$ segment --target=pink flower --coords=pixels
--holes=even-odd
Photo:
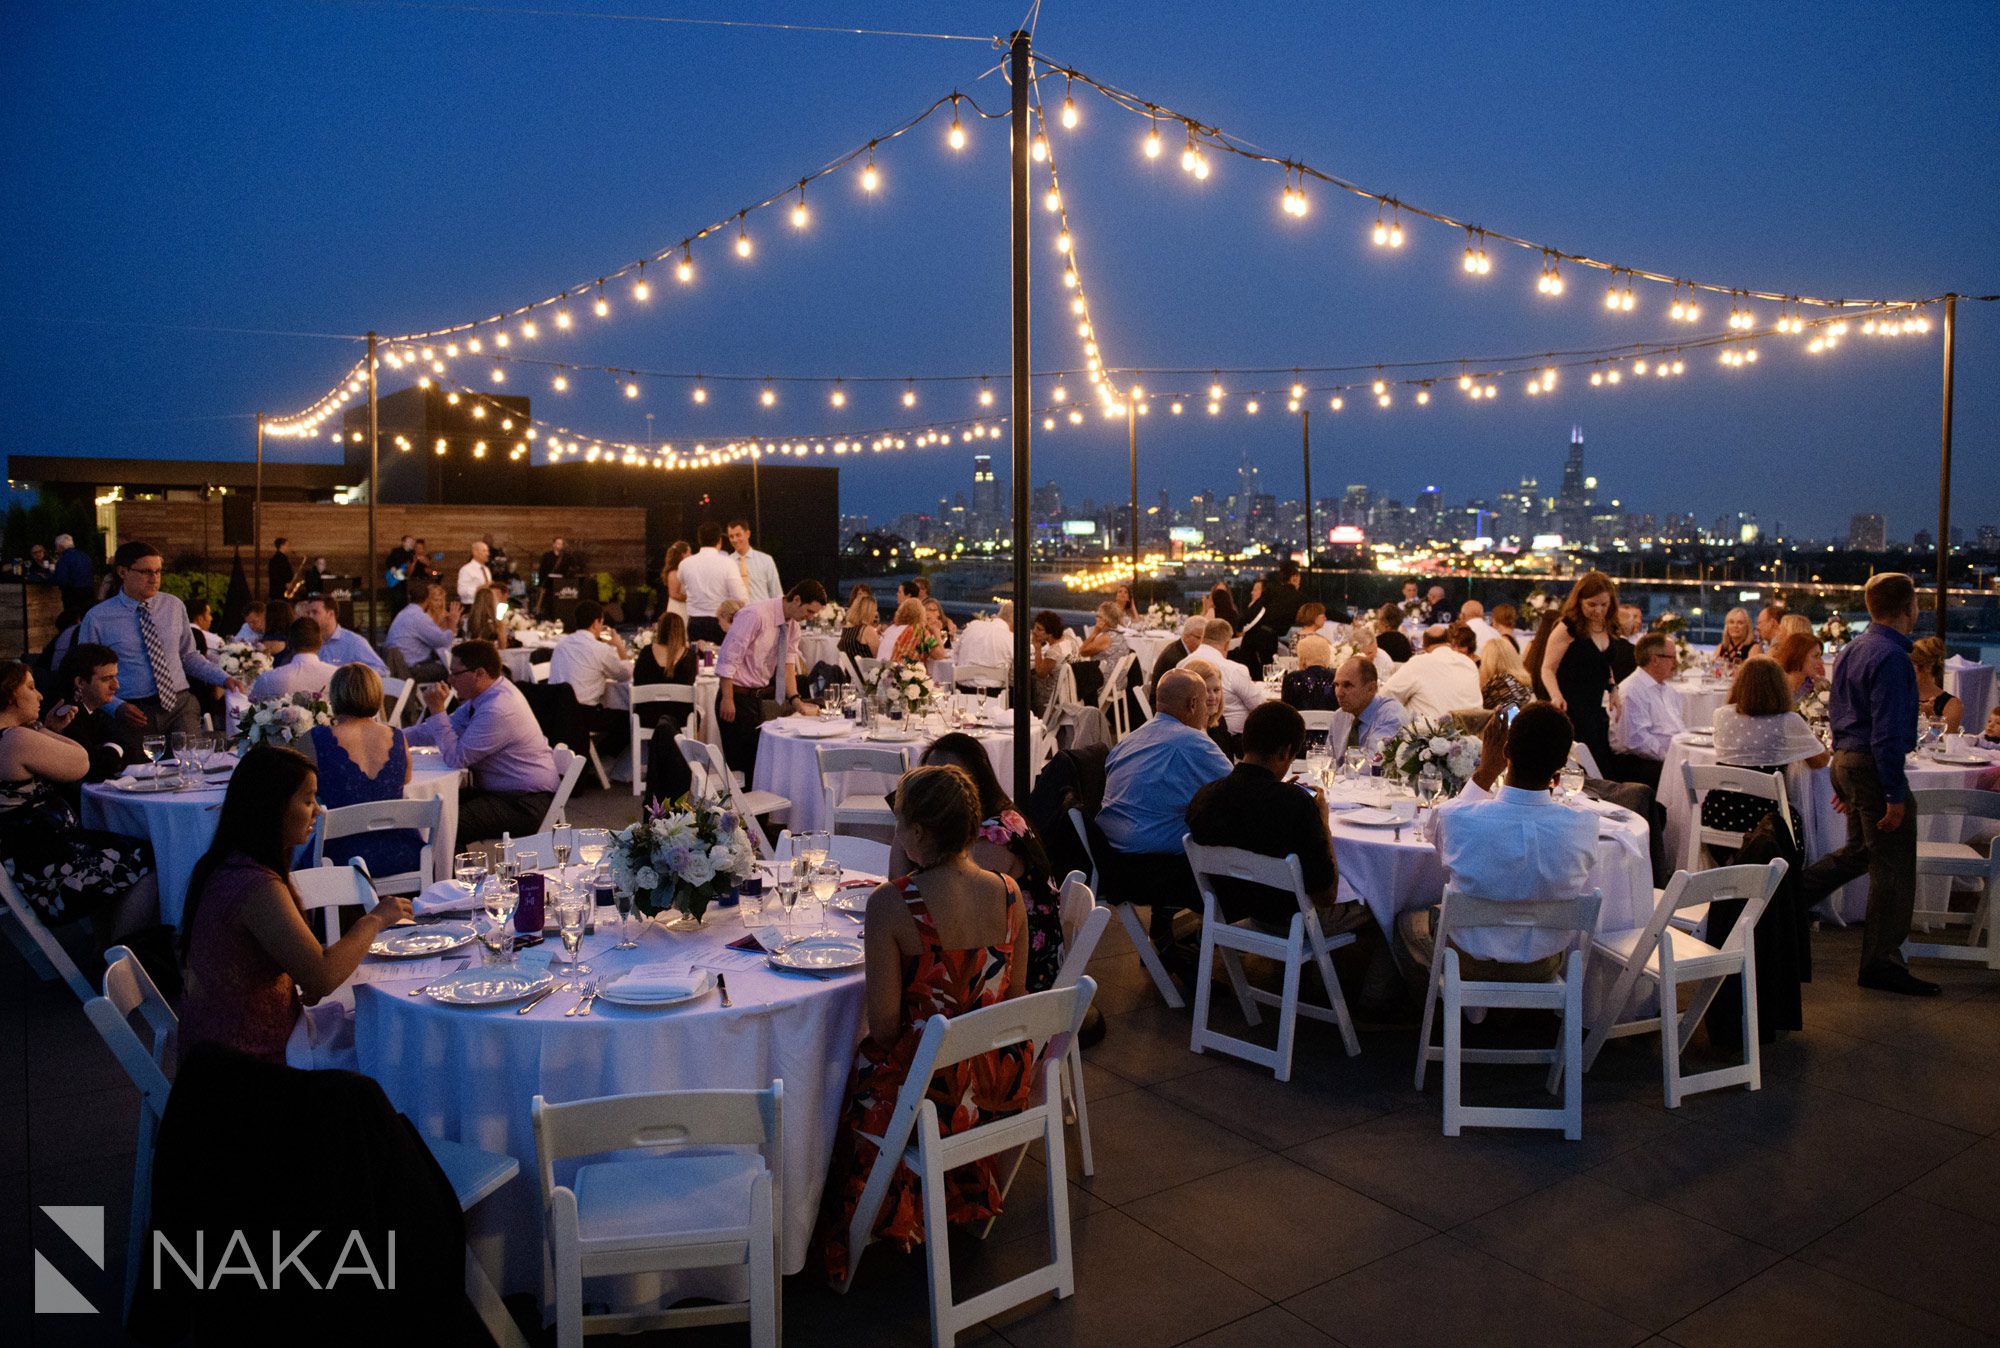
[[[1026,821],[1018,812],[1010,809],[1002,812],[997,819],[985,822],[980,826],[979,835],[983,840],[996,845],[1005,846],[1013,839],[1027,835],[1028,829]]]

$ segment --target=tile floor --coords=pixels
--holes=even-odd
[[[1923,1345],[2000,1342],[2000,1236],[2000,977],[1969,966],[1926,966],[1947,995],[1921,1003],[1853,986],[1857,933],[1823,932],[1815,942],[1821,978],[1807,989],[1808,1030],[1765,1051],[1763,1091],[1703,1094],[1671,1113],[1661,1106],[1657,1051],[1646,1039],[1613,1041],[1585,1085],[1585,1138],[1486,1132],[1443,1138],[1436,1078],[1424,1096],[1411,1089],[1415,1024],[1363,1025],[1361,1057],[1345,1059],[1330,1026],[1302,1023],[1293,1081],[1187,1048],[1188,1015],[1161,1006],[1115,924],[1095,965],[1109,1033],[1086,1057],[1097,1175],[1070,1183],[1078,1294],[1007,1312],[966,1339],[1039,1348],[1080,1345],[1308,1348],[1454,1344]],[[120,1342],[113,1327],[91,1317],[29,1317],[30,1247],[49,1230],[36,1204],[105,1204],[111,1267],[99,1292],[118,1286],[136,1099],[65,989],[36,982],[12,948],[0,950],[0,1342],[46,1344]],[[928,1342],[922,1261],[874,1250],[844,1299],[802,1275],[786,1285],[785,1339],[796,1344],[913,1345]],[[952,1238],[960,1296],[991,1286],[1043,1257],[1042,1168],[1027,1164],[1014,1203],[987,1241]],[[748,1341],[734,1328],[621,1341],[695,1347]],[[592,793],[571,814],[579,824],[629,809],[629,797]],[[1540,1094],[1538,1086],[1495,1074],[1483,1086],[1495,1096]]]

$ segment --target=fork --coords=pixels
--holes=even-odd
[[[598,985],[595,981],[585,985],[578,1002],[564,1012],[565,1016],[589,1016],[591,1004],[598,995]]]

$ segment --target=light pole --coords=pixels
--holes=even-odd
[[[1031,615],[1029,584],[1031,437],[1029,235],[1031,38],[1026,31],[1012,34],[1009,61],[1011,87],[1010,226],[1011,274],[1012,415],[1014,651],[1013,688],[1013,791],[1024,798],[1031,784],[1032,672],[1029,662],[1028,626]]]

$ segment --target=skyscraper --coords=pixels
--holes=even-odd
[[[972,502],[971,528],[974,533],[983,537],[996,528],[1000,518],[997,488],[990,455],[982,454],[974,456],[974,488]]]
[[[1878,513],[1864,513],[1851,516],[1847,545],[1849,549],[1861,551],[1885,551],[1887,546],[1885,517]]]

